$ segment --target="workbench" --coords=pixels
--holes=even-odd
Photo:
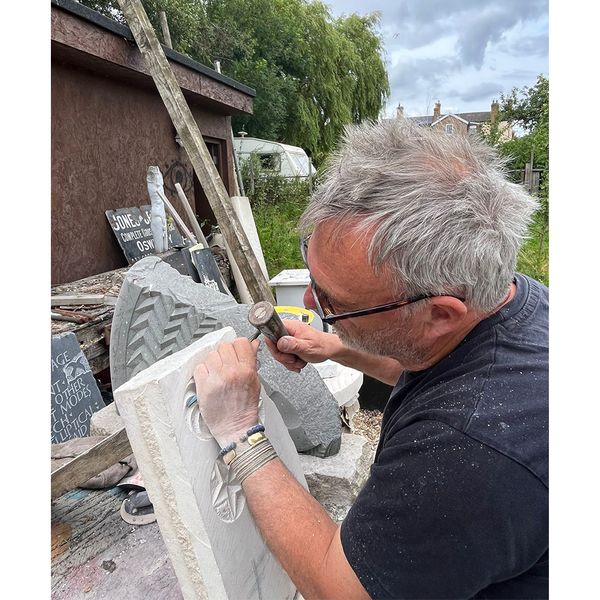
[[[154,600],[182,600],[182,594],[160,533],[157,522],[138,526],[128,524],[120,517],[119,509],[128,492],[116,487],[103,490],[88,490],[77,488],[56,499],[51,506],[52,532],[51,587],[53,600]]]
[[[150,600],[156,598],[163,600],[182,600],[182,594],[156,522],[138,526],[127,524],[121,517],[118,509],[128,493],[117,486],[103,490],[73,489],[51,502],[52,539],[51,564],[52,600],[122,600]],[[114,304],[69,306],[69,311],[82,316],[83,323],[51,320],[52,335],[71,332],[76,335],[93,373],[97,375],[109,368],[109,344]],[[101,294],[115,299],[118,295],[129,266],[64,284],[52,286],[51,296],[82,294]]]

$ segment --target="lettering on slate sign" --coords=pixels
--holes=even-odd
[[[89,436],[91,415],[105,406],[87,360],[74,333],[68,333],[52,336],[51,365],[51,443],[60,443],[75,438]]]
[[[105,213],[119,244],[130,266],[144,257],[155,253],[152,231],[150,226],[151,220],[151,205],[145,205],[139,208],[135,207],[109,210]],[[173,223],[170,223],[168,236],[169,248],[180,248],[184,246],[183,238]]]

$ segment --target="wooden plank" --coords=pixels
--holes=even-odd
[[[160,190],[158,190],[158,194],[165,206],[167,210],[171,215],[174,219],[177,224],[181,229],[189,240],[194,244],[197,243],[196,238],[188,228],[185,223],[176,210],[167,198],[165,194]]]
[[[76,306],[91,305],[104,304],[106,297],[104,294],[68,294],[64,295],[51,295],[51,306]]]
[[[179,198],[189,219],[195,234],[198,243],[202,244],[205,248],[209,248],[208,243],[201,229],[196,217],[186,196],[181,185],[178,181],[175,185],[176,190]]]
[[[163,35],[164,45],[172,49],[173,48],[169,30],[168,23],[165,11],[159,11],[159,16],[162,33]]]
[[[51,445],[51,472],[55,472],[59,468],[68,463],[94,446],[104,440],[108,436],[88,436],[80,438],[74,438],[65,442]]]
[[[225,239],[234,257],[254,302],[265,300],[275,304],[272,292],[262,272],[246,235],[234,211],[223,183],[206,147],[200,131],[179,86],[140,0],[118,0],[120,6],[151,75],[205,193]]]
[[[133,453],[125,430],[122,428],[56,470],[51,474],[51,498],[54,499],[83,483],[124,458]]]

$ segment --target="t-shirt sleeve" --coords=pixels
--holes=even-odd
[[[490,584],[517,576],[536,563],[547,547],[548,500],[546,487],[524,467],[504,455],[445,424],[434,421],[419,421],[394,433],[387,441],[371,469],[370,476],[342,524],[341,537],[344,554],[371,598],[406,599],[431,598],[469,598]]]

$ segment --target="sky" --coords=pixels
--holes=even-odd
[[[489,110],[492,101],[510,93],[512,88],[533,87],[539,74],[549,75],[548,70],[548,0],[323,0],[329,7],[334,17],[355,13],[368,14],[377,11],[381,13],[379,32],[383,38],[386,64],[391,92],[382,116],[393,117],[396,113],[396,107],[401,103],[406,116],[432,115],[435,102],[441,101],[441,114]]]

